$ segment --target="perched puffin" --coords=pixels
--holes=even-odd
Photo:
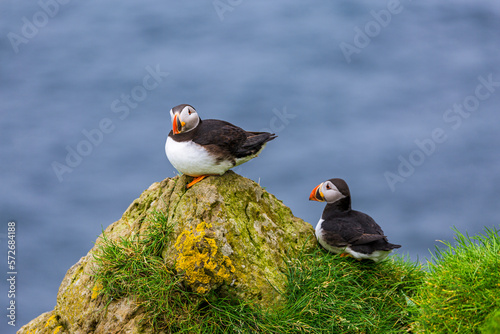
[[[173,166],[182,173],[196,178],[186,186],[189,188],[209,175],[222,175],[229,169],[244,163],[258,156],[268,141],[273,140],[277,135],[266,132],[248,132],[226,121],[209,119],[202,121],[193,106],[186,104],[181,104],[171,109],[170,114],[173,127],[168,136],[165,146],[166,155]]]
[[[393,249],[402,247],[400,245],[392,244],[388,242],[387,238],[378,224],[369,216],[361,212],[357,211],[351,209],[351,201],[350,192],[347,184],[344,180],[337,178],[333,178],[320,184],[313,189],[308,200],[319,201],[326,201],[327,204],[316,227],[316,236],[320,244],[329,251],[335,253],[339,253],[343,256],[351,256],[359,260],[365,259],[369,259],[377,262],[385,259]]]

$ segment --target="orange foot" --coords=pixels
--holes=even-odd
[[[363,259],[355,258],[350,254],[348,253],[342,253],[341,252],[340,257],[348,257],[358,260],[356,261],[360,261]]]
[[[209,175],[201,175],[203,176],[198,176],[193,179],[194,180],[189,183],[189,185],[188,183],[186,187],[189,188],[193,186],[195,184],[202,180]]]

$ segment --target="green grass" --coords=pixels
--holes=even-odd
[[[494,311],[500,308],[500,237],[498,229],[486,229],[484,234],[473,237],[464,235],[454,228],[456,233],[455,245],[444,241],[446,248],[442,249],[437,248],[424,283],[419,289],[414,301],[419,306],[419,315],[417,319],[420,328],[430,333],[480,333],[480,327],[488,316]]]
[[[156,328],[161,328],[181,321],[186,316],[179,311],[190,307],[191,305],[188,294],[182,289],[180,283],[181,279],[174,271],[165,265],[160,255],[174,227],[169,225],[165,216],[161,213],[156,213],[147,232],[143,235],[117,241],[110,240],[103,233],[103,239],[98,251],[94,257],[97,267],[94,276],[100,293],[109,301],[127,296],[133,296],[146,313],[146,320],[148,324]]]
[[[486,319],[486,320],[482,326],[481,325],[480,332],[483,334],[496,334],[500,333],[500,309],[499,309],[490,314]]]
[[[379,264],[359,262],[334,256],[319,249],[311,254],[302,254],[299,258],[290,260],[287,269],[289,283],[287,289],[283,292],[286,297],[286,301],[282,308],[266,313],[244,302],[220,297],[215,291],[205,297],[204,307],[198,315],[199,326],[191,326],[190,331],[202,333],[403,333],[409,328],[411,321],[406,294],[411,294],[414,290],[415,285],[420,283],[421,272],[414,265],[402,260]]]
[[[175,270],[166,266],[161,255],[164,246],[171,236],[173,228],[162,213],[154,213],[150,227],[143,235],[113,242],[104,235],[95,259],[97,267],[94,277],[105,302],[131,295],[145,312],[143,324],[168,333],[406,333],[481,333],[492,334],[500,324],[500,297],[500,278],[499,274],[500,238],[497,230],[487,230],[486,234],[471,238],[456,231],[456,245],[445,243],[448,249],[436,250],[432,264],[425,270],[417,263],[395,256],[381,263],[358,261],[333,255],[319,248],[311,254],[302,253],[288,259],[287,266],[283,269],[288,279],[288,284],[282,293],[284,297],[283,307],[266,312],[248,302],[229,298],[220,291],[212,291],[204,296],[187,290]]]
[[[398,258],[383,263],[361,262],[348,258],[342,258],[319,249],[311,254],[303,254],[289,263],[288,272],[289,283],[288,288],[284,293],[287,298],[287,304],[283,310],[277,314],[284,328],[275,332],[288,332],[283,329],[290,329],[294,332],[329,333],[400,333],[410,325],[409,311],[407,303],[407,294],[412,295],[415,286],[419,284],[422,275],[416,265]]]

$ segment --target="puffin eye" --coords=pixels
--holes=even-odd
[[[328,183],[326,186],[327,191],[328,190],[332,189],[331,188],[331,187]]]

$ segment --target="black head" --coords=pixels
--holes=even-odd
[[[335,186],[342,195],[346,197],[350,196],[350,192],[349,188],[347,184],[343,179],[337,178],[333,178],[328,180],[330,182]]]
[[[173,133],[175,135],[183,133],[188,132],[196,128],[201,121],[195,109],[190,105],[186,104],[182,104],[172,108],[170,111]]]
[[[345,210],[350,209],[350,193],[349,188],[347,184],[343,179],[337,178],[332,178],[320,184],[313,189],[310,195],[309,199],[315,201],[319,201],[321,202],[326,201],[329,205],[334,203],[339,206],[339,208]]]

